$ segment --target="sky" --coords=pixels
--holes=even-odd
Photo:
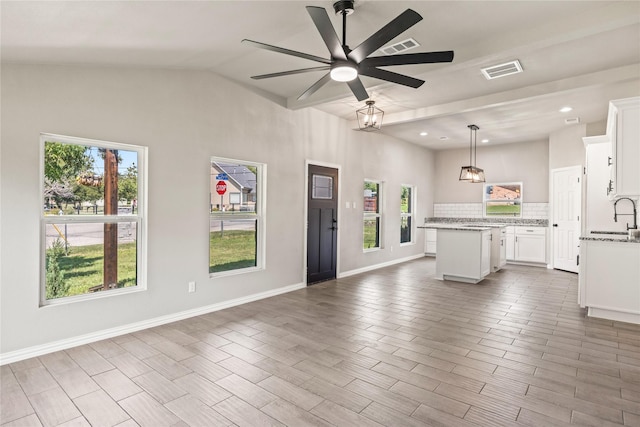
[[[137,165],[137,153],[133,151],[118,150],[118,154],[122,161],[118,165],[118,170],[120,174],[126,173],[128,167],[129,167],[133,164]],[[97,174],[102,175],[104,171],[104,161],[97,147],[91,147],[90,152],[91,157],[94,159],[94,172]]]

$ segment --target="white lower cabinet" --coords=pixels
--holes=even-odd
[[[506,229],[506,260],[511,261],[515,260],[515,226],[507,226]]]
[[[579,290],[579,303],[581,307],[588,307],[588,315],[596,317],[619,321],[640,324],[640,243],[587,240],[580,241]]]
[[[506,228],[493,228],[491,232],[491,272],[495,272],[500,270],[506,263]]]
[[[546,263],[546,227],[509,226],[506,232],[506,259],[510,261],[533,263]]]
[[[436,255],[437,241],[437,229],[425,229],[425,255],[434,256]]]

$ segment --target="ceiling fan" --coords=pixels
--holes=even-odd
[[[262,79],[318,71],[329,70],[326,74],[299,96],[298,100],[306,99],[331,80],[346,82],[358,101],[366,100],[369,96],[359,76],[367,76],[414,88],[420,87],[425,81],[379,68],[387,66],[430,63],[452,62],[454,51],[445,51],[370,57],[368,56],[399,35],[420,21],[422,17],[415,11],[408,9],[352,50],[346,43],[346,17],[354,12],[354,0],[343,0],[332,4],[336,14],[342,14],[343,27],[341,44],[325,8],[310,6],[305,7],[331,54],[329,59],[246,39],[241,42],[263,49],[281,53],[325,64],[321,66],[253,76],[252,79]]]

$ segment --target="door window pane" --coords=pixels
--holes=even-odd
[[[318,175],[314,174],[312,178],[312,199],[333,199],[333,178],[328,176]]]

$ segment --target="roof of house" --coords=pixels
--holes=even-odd
[[[230,179],[237,183],[240,187],[249,189],[249,191],[255,189],[256,185],[256,177],[255,173],[243,165],[219,162],[211,162],[220,170],[228,175]]]

